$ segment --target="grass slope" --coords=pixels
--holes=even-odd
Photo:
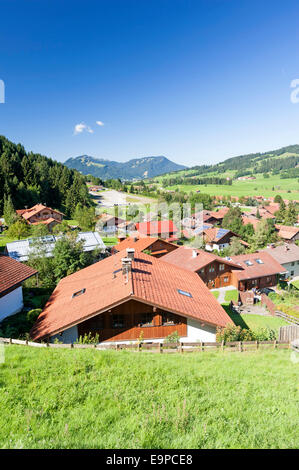
[[[0,367],[0,440],[2,448],[222,448],[298,448],[299,364],[290,362],[290,350],[247,353],[202,353],[163,355],[144,353],[86,350],[51,350],[17,346],[5,346],[6,360]]]

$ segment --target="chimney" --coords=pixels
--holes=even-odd
[[[133,242],[135,242],[139,241],[138,240],[137,236],[136,238],[135,236],[133,240],[135,241]]]
[[[123,274],[127,274],[131,271],[131,267],[132,261],[130,258],[123,258],[121,259],[122,267],[122,272]]]
[[[129,259],[134,260],[135,250],[134,248],[128,248],[126,249],[127,255],[127,259]]]
[[[193,249],[192,252],[192,258],[196,258],[198,254],[197,251],[198,250]]]

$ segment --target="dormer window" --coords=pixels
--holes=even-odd
[[[255,261],[259,264],[264,264],[262,260],[260,259],[255,259]]]

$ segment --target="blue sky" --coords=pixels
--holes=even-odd
[[[216,162],[235,155],[272,149],[299,142],[299,105],[290,101],[290,82],[299,77],[299,1],[251,0],[97,0],[73,1],[53,0],[0,0],[1,27],[0,32],[0,77],[5,83],[5,103],[0,105],[0,133],[15,142],[21,142],[25,148],[63,161],[70,157],[84,154],[121,161],[149,155],[164,155],[177,162],[189,165]],[[73,132],[77,124],[85,124],[80,133]],[[105,125],[96,125],[97,120]]]

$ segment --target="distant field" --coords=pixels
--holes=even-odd
[[[290,350],[257,351],[244,353],[214,352],[183,354],[163,354],[86,350],[65,350],[41,349],[18,346],[5,346],[5,363],[0,365],[0,436],[1,448],[138,448],[161,449],[218,448],[298,448],[299,364],[290,361]]]
[[[227,185],[182,185],[170,186],[164,189],[174,190],[177,188],[182,191],[189,192],[199,190],[203,193],[214,195],[248,196],[261,195],[267,197],[275,196],[276,194],[280,194],[285,199],[293,200],[294,199],[299,200],[299,184],[297,178],[280,179],[279,174],[266,179],[260,174],[256,176],[256,180],[246,181],[236,181],[234,180],[231,186]],[[290,193],[286,192],[290,189]],[[162,178],[160,178],[161,183]]]

